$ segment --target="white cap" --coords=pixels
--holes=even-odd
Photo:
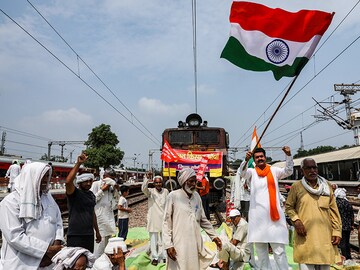
[[[229,214],[229,217],[232,217],[241,216],[240,211],[236,209],[232,209]]]
[[[127,247],[125,243],[123,238],[117,237],[112,237],[114,238],[110,238],[106,247],[105,248],[104,253],[109,254],[113,254],[113,250],[119,248],[121,248],[123,252],[127,252]]]

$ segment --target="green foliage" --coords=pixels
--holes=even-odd
[[[319,154],[329,152],[336,150],[336,147],[330,146],[319,146],[313,149],[307,150],[298,150],[297,154],[294,155],[294,158],[298,158],[307,156]]]
[[[239,167],[242,161],[241,159],[237,159],[234,161],[229,161],[228,163],[230,168],[234,170],[237,170]]]
[[[119,143],[119,141],[115,133],[112,132],[110,125],[101,124],[100,126],[93,128],[91,133],[88,136],[88,140],[84,143],[88,147],[86,151],[88,158],[87,163],[86,161],[85,166],[95,168],[103,167],[106,168],[112,165],[119,165],[125,153],[115,146]]]
[[[48,156],[45,152],[45,154],[41,156],[40,160],[43,160],[57,162],[64,162],[64,163],[68,161],[68,159],[60,156],[50,156],[50,158],[48,158]]]

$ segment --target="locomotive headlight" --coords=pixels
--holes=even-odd
[[[225,181],[223,179],[219,178],[218,178],[214,180],[213,185],[216,190],[221,190],[225,188]]]
[[[192,119],[191,121],[190,119],[189,126],[193,126],[191,127],[195,126],[199,126],[200,124],[198,120],[199,119]]]
[[[202,120],[201,116],[195,113],[193,113],[188,116],[187,115],[186,122],[187,123],[189,127],[199,127],[201,125],[202,121]]]

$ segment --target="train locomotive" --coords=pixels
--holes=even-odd
[[[225,201],[226,183],[225,176],[228,176],[228,160],[227,162],[229,143],[229,136],[224,128],[214,127],[209,127],[207,121],[203,121],[200,115],[193,113],[188,115],[185,122],[181,121],[178,122],[178,127],[165,129],[162,135],[163,145],[166,140],[172,148],[178,155],[181,158],[175,162],[163,162],[163,174],[165,182],[165,187],[170,190],[180,188],[176,179],[179,171],[185,167],[190,167],[197,171],[202,157],[206,155],[209,160],[205,172],[210,183],[210,206],[215,206]]]

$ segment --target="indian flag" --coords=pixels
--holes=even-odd
[[[276,80],[278,80],[285,76],[290,77],[297,76],[309,60],[322,36],[327,29],[331,22],[334,14],[315,10],[301,10],[295,13],[278,8],[270,8],[260,4],[242,1],[232,3],[230,18],[231,28],[230,33],[230,37],[220,57],[226,59],[235,65],[246,70],[261,71],[272,71]]]
[[[255,126],[253,131],[252,138],[250,146],[250,151],[252,151],[256,148],[261,148],[261,144],[257,142],[259,141],[256,130],[256,126]],[[255,167],[255,163],[254,162],[253,157],[251,157],[248,163],[248,167],[253,168]]]

